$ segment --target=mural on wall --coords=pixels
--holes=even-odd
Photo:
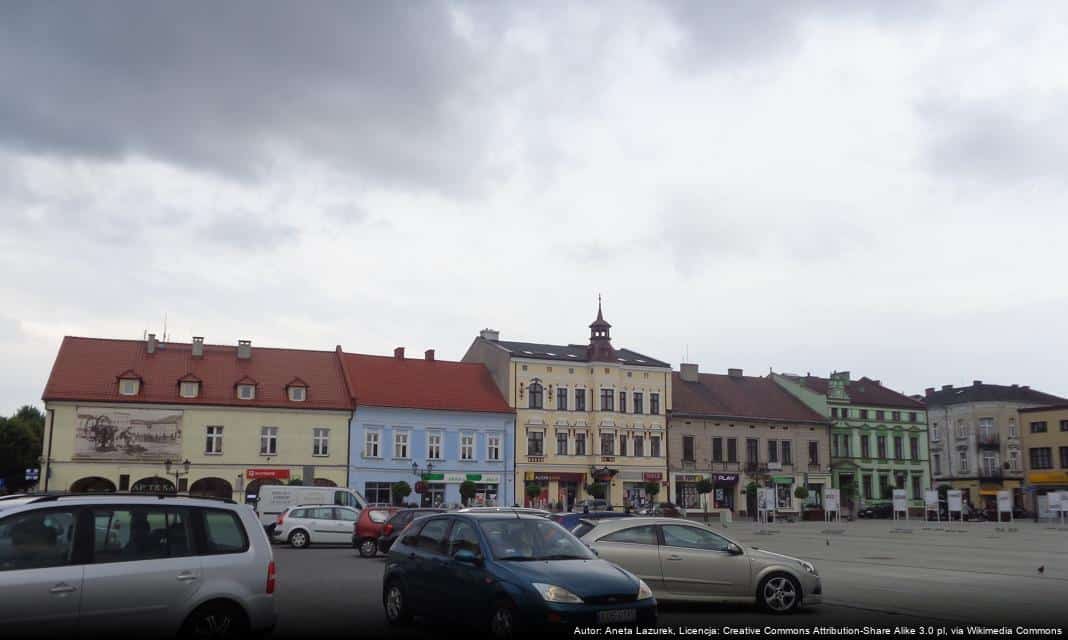
[[[164,410],[86,407],[79,407],[77,411],[74,453],[74,458],[96,460],[144,460],[161,461],[169,458],[181,459],[182,437],[181,425],[183,412],[179,410]]]

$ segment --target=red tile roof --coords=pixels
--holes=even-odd
[[[847,384],[846,389],[851,405],[878,406],[894,407],[910,409],[924,409],[924,404],[905,395],[882,386],[879,382],[866,377],[856,380],[852,380]],[[829,379],[807,375],[802,377],[788,377],[817,393],[826,394],[828,390]]]
[[[487,368],[482,364],[419,359],[399,359],[395,357],[345,353],[343,357],[351,391],[357,405],[384,407],[460,411],[513,413],[492,378]]]
[[[147,354],[145,341],[67,337],[62,342],[43,395],[45,401],[189,404],[351,410],[351,401],[336,352],[253,347],[251,359],[238,360],[236,346],[204,345],[203,357],[192,357],[190,344],[174,343],[159,343],[155,354]],[[119,395],[116,377],[132,370],[142,379],[140,392],[134,396]],[[291,402],[284,386],[295,377],[307,381],[308,389],[305,402]],[[181,398],[178,381],[189,374],[201,379],[200,392],[197,398]],[[257,386],[255,400],[238,400],[234,387],[242,380],[252,380]]]
[[[736,376],[717,374],[699,374],[697,382],[683,381],[678,372],[674,372],[672,382],[673,413],[678,414],[731,417],[744,419],[826,423],[827,419],[810,408],[771,379],[766,377]]]

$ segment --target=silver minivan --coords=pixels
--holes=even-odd
[[[94,494],[42,496],[0,511],[0,629],[11,636],[86,637],[120,635],[241,637],[248,634],[271,631],[275,624],[275,568],[271,547],[254,511],[230,501],[169,496]]]

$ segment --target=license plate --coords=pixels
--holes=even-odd
[[[608,624],[634,622],[637,616],[636,609],[619,609],[617,610],[609,610],[597,612],[597,620],[599,624]]]

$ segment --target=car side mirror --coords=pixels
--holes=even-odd
[[[469,549],[461,549],[454,554],[454,559],[458,562],[475,566],[482,566],[482,559]]]
[[[743,555],[743,550],[741,546],[735,543],[730,543],[727,548],[728,553],[732,555]]]

